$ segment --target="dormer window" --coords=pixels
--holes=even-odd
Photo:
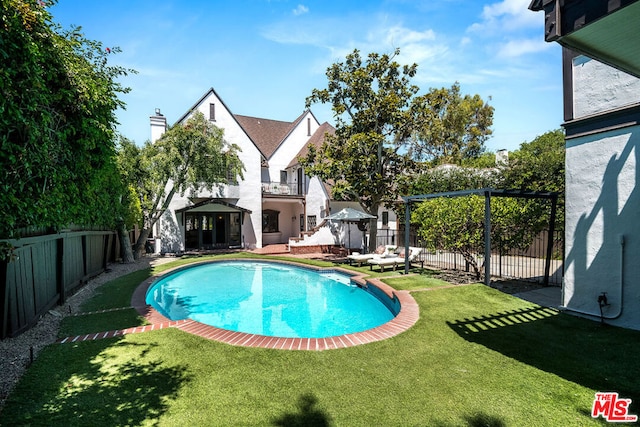
[[[209,106],[209,119],[210,121],[214,121],[216,120],[215,115],[215,105],[214,103],[210,103]]]

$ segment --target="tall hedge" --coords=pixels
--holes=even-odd
[[[118,96],[128,91],[116,79],[132,71],[109,65],[109,56],[119,50],[85,39],[79,27],[64,30],[55,23],[48,9],[54,2],[37,0],[0,0],[0,194],[0,238],[13,237],[20,228],[33,227],[58,229],[71,224],[113,226],[121,190],[115,164],[115,110],[125,106]]]

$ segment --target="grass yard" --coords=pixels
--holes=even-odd
[[[43,425],[276,426],[578,426],[607,424],[590,417],[595,391],[618,391],[621,397],[633,399],[631,414],[640,413],[640,381],[638,377],[640,332],[605,326],[537,306],[479,284],[446,288],[443,282],[422,275],[384,279],[394,288],[411,290],[420,307],[420,320],[413,328],[391,339],[351,348],[319,352],[287,351],[235,347],[200,338],[175,329],[169,329],[83,343],[51,345],[43,351],[10,396],[0,416],[0,425]],[[65,318],[62,335],[134,326],[145,320],[127,310],[115,310],[109,316],[94,314]],[[143,270],[110,282],[84,307],[85,311],[127,307],[132,290],[151,273]],[[157,270],[177,265],[173,262]]]

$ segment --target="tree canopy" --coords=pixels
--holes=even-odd
[[[482,264],[478,259],[484,252],[485,240],[484,235],[485,213],[485,204],[484,197],[477,195],[471,195],[452,198],[446,197],[433,198],[419,203],[411,217],[411,222],[417,226],[418,234],[430,251],[443,250],[461,254],[465,260],[473,269],[477,278],[480,278]],[[514,249],[525,249],[548,222],[548,218],[544,218],[532,213],[530,201],[523,201],[515,198],[493,197],[491,201],[491,218],[492,250],[505,254]]]
[[[358,202],[365,212],[376,216],[380,206],[386,203],[395,203],[399,195],[405,193],[411,176],[420,167],[416,160],[421,160],[418,154],[431,141],[424,138],[424,133],[430,125],[430,111],[446,111],[460,108],[461,104],[433,105],[429,104],[438,97],[418,96],[419,88],[410,82],[417,72],[417,64],[400,66],[394,59],[399,53],[397,49],[392,55],[372,53],[363,59],[357,49],[346,56],[346,61],[332,64],[327,71],[328,84],[326,89],[314,89],[306,101],[307,107],[316,102],[331,103],[336,125],[336,135],[327,135],[320,149],[310,149],[309,154],[301,162],[309,175],[316,175],[325,181],[333,184],[333,197]],[[377,231],[374,222],[370,233],[370,249],[375,248]],[[487,120],[483,123],[490,127],[492,109],[487,106]],[[479,154],[482,150],[462,150],[469,156]],[[470,116],[460,113],[458,120],[462,122]],[[475,127],[464,124],[462,133]],[[455,84],[451,91],[459,96],[459,89]],[[475,138],[480,146],[485,141],[481,138]],[[442,95],[448,94],[449,90],[443,89]]]
[[[505,183],[509,188],[540,191],[552,191],[564,194],[565,184],[565,139],[563,130],[557,129],[538,136],[530,142],[525,142],[520,145],[519,149],[509,154],[508,164],[504,171]]]
[[[484,151],[484,144],[492,132],[490,128],[493,122],[493,108],[483,101],[479,95],[460,95],[460,84],[456,83],[450,88],[432,89],[426,94],[418,98],[417,102],[420,107],[416,110],[417,116],[417,126],[413,134],[412,155],[416,161],[428,161],[438,164],[444,163],[461,164],[464,160],[478,158]]]
[[[116,79],[133,71],[109,64],[110,56],[120,50],[116,47],[104,48],[101,43],[85,39],[79,27],[63,30],[53,20],[46,6],[55,3],[33,0],[0,0],[0,56],[3,64],[0,68],[0,141],[2,154],[0,160],[0,237],[13,237],[17,229],[31,227],[58,229],[72,224],[112,226],[117,215],[114,211],[119,195],[114,186],[118,179],[115,163],[115,109],[125,107],[118,95],[128,92]]]
[[[564,134],[560,129],[546,133],[530,142],[522,143],[519,149],[511,153],[506,164],[487,166],[491,156],[484,155],[474,161],[464,162],[477,167],[441,166],[424,171],[411,184],[411,194],[428,194],[487,188],[500,188],[559,193],[556,225],[563,225],[564,169]],[[480,266],[474,254],[482,253],[484,248],[484,201],[478,195],[453,198],[434,198],[420,203],[413,213],[411,220],[418,230],[419,235],[431,250],[445,250],[460,253],[480,277]],[[549,227],[550,210],[551,206],[548,200],[526,200],[511,198],[491,198],[491,215],[492,249],[505,253],[512,249],[525,249],[539,232]]]

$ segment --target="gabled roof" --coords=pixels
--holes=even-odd
[[[224,107],[231,115],[239,126],[244,130],[242,126],[238,121],[236,117],[227,106],[222,99],[213,88],[211,88],[203,94],[200,99],[179,118],[174,125],[181,123],[186,120],[189,115],[193,113],[204,100],[212,94],[221,102]],[[262,151],[250,137],[251,140],[258,150],[264,155]]]
[[[198,101],[195,102],[193,106],[186,111],[176,122],[174,126],[179,123],[181,123],[193,112],[194,112],[203,101],[212,94],[221,102],[227,111],[231,111],[226,105],[220,96],[216,92],[213,88],[211,88],[205,92]]]
[[[200,99],[177,120],[176,124],[184,121],[208,97],[212,94],[221,102],[224,107],[231,115],[262,155],[262,163],[264,168],[267,164],[267,162],[280,146],[303,119],[305,115],[310,114],[315,118],[310,110],[306,110],[292,122],[281,121],[255,117],[233,114],[221,98],[211,87]],[[320,133],[320,137],[324,137],[324,131]],[[331,131],[335,131],[331,126]],[[312,139],[316,136],[313,134]]]
[[[305,113],[303,113],[293,122],[287,122],[247,116],[239,115],[234,115],[235,119],[258,148],[266,159],[269,159],[281,144],[300,121]]]
[[[299,164],[299,158],[304,157],[309,154],[309,146],[312,145],[318,148],[321,146],[325,139],[325,134],[335,135],[335,128],[327,122],[324,122],[313,134],[305,145],[292,160],[287,167],[292,167]]]

